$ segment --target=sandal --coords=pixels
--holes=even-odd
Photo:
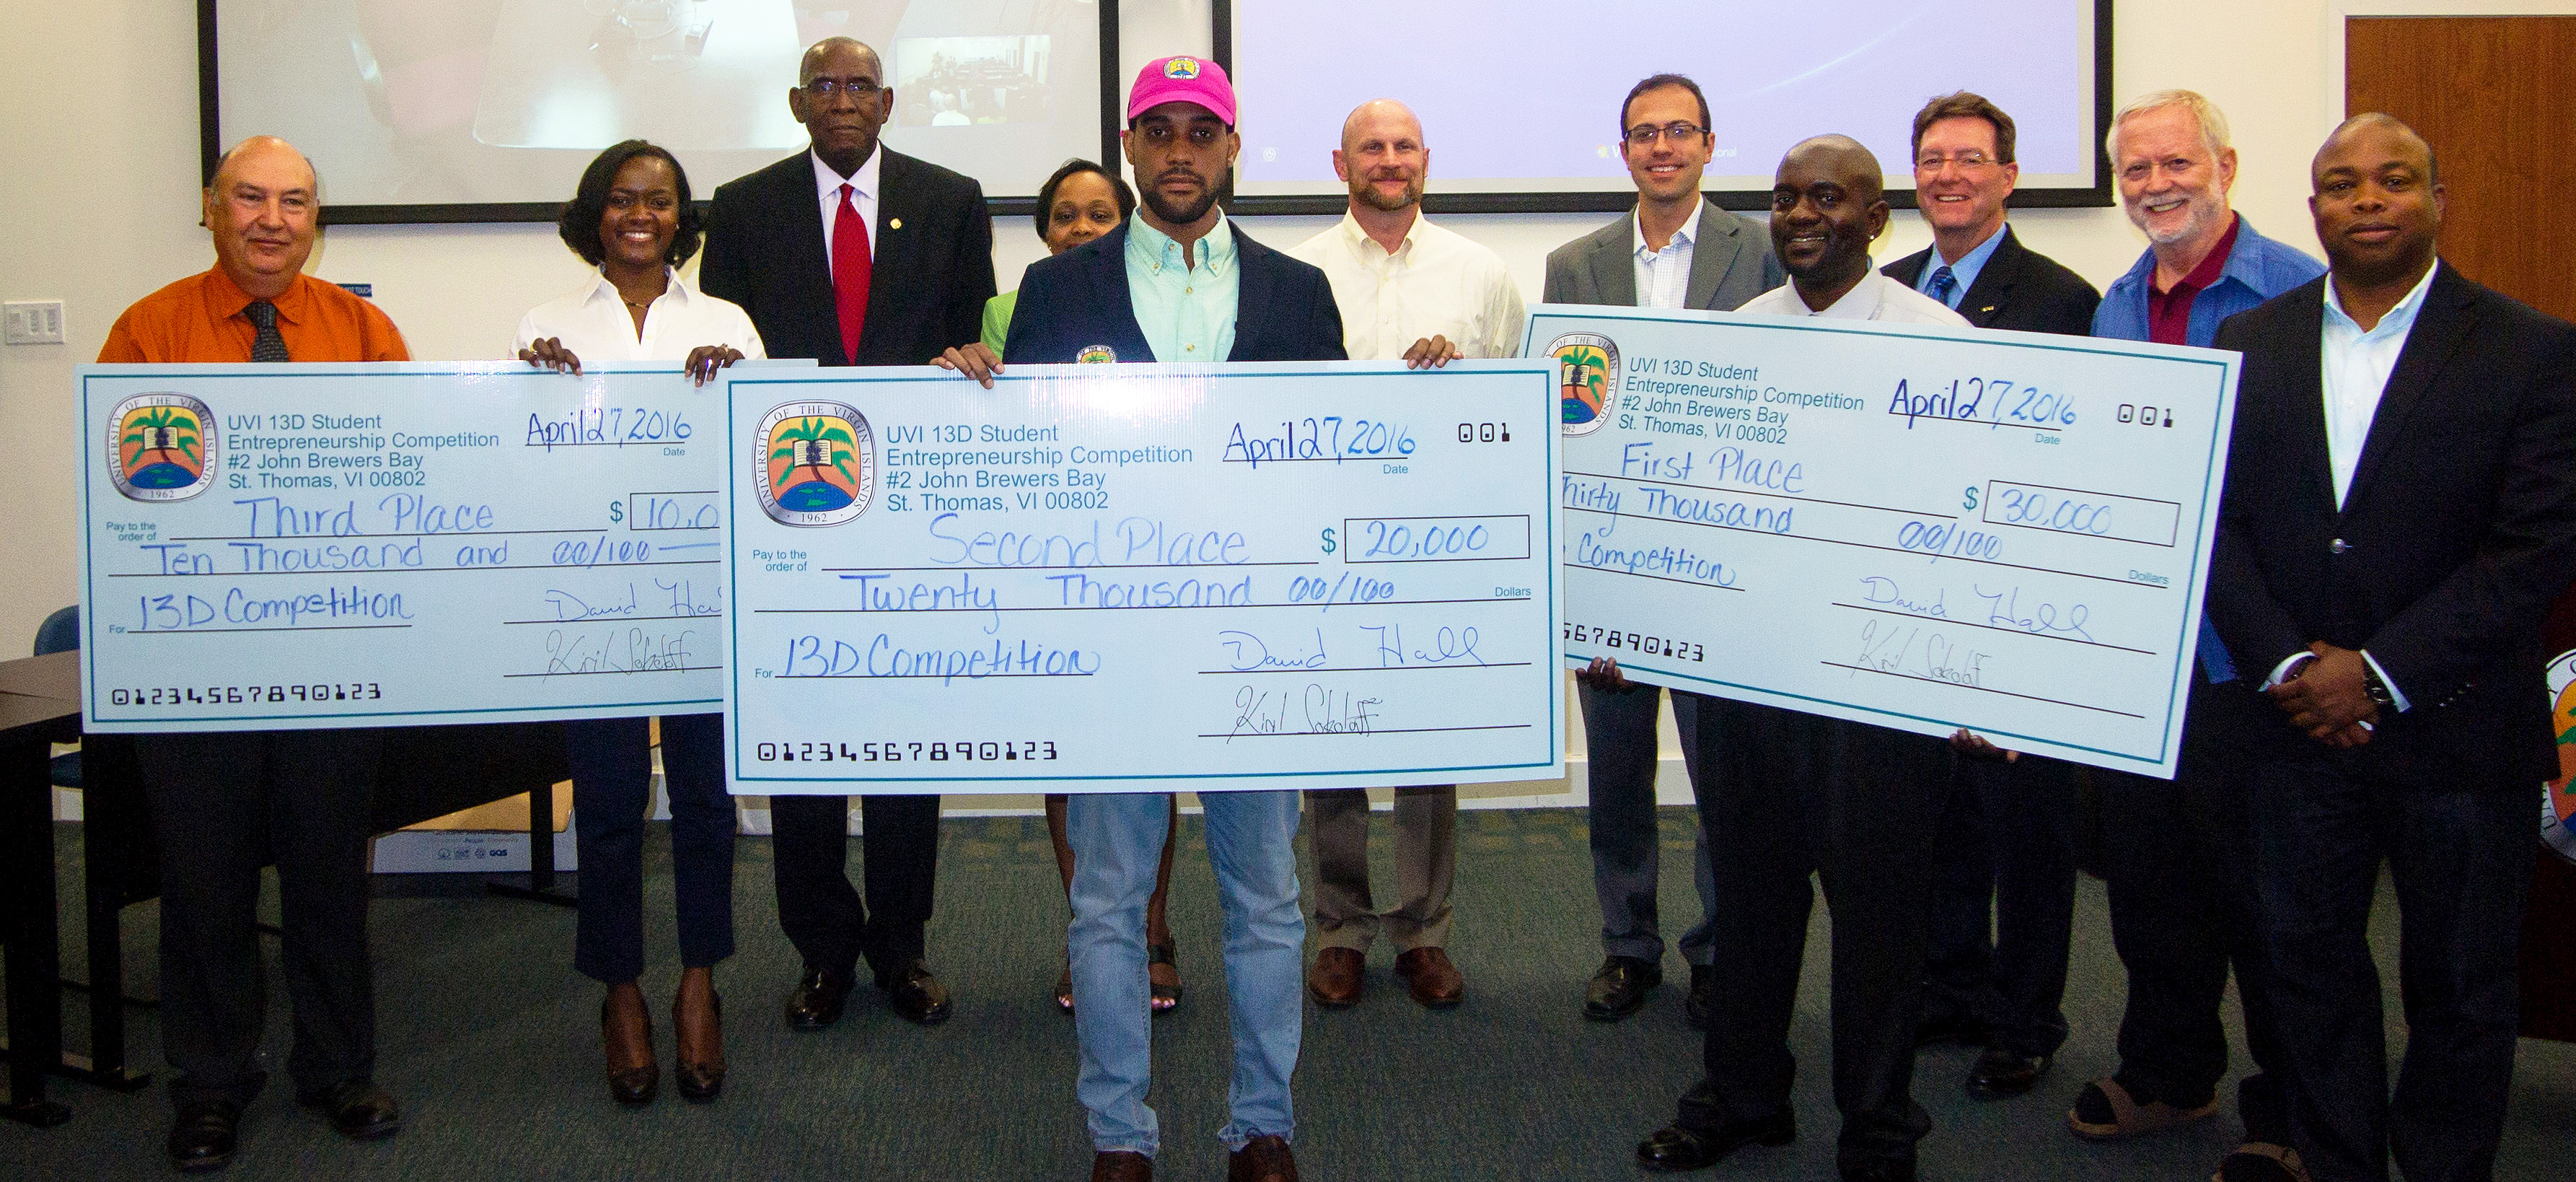
[[[1054,998],[1060,1012],[1068,1016],[1073,1014],[1075,1004],[1069,962],[1055,986]]]
[[[1184,994],[1184,986],[1177,982],[1167,985],[1155,981],[1150,986],[1150,1011],[1157,1016],[1168,1013],[1177,1008]],[[1173,943],[1148,944],[1149,976],[1154,965],[1171,967],[1177,977],[1176,948]]]
[[[2283,1145],[2258,1141],[2248,1141],[2240,1145],[2222,1160],[2219,1171],[2212,1175],[2212,1182],[2309,1182],[2310,1177],[2296,1151]]]
[[[2200,1106],[2185,1109],[2157,1100],[2140,1103],[2112,1077],[2105,1076],[2089,1085],[2067,1117],[2070,1128],[2077,1136],[2096,1141],[2121,1140],[2160,1130],[2178,1124],[2211,1116],[2218,1109],[2215,1097]],[[2086,1119],[2083,1113],[2087,1100],[2097,1094],[2113,1118],[2108,1124]]]

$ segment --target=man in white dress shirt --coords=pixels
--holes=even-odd
[[[1523,299],[1499,254],[1424,219],[1420,209],[1429,156],[1421,123],[1402,103],[1384,98],[1363,104],[1349,115],[1332,162],[1352,195],[1343,221],[1287,252],[1325,272],[1341,312],[1347,354],[1354,360],[1405,360],[1411,367],[1439,366],[1454,358],[1500,358],[1517,354],[1525,320]],[[1395,906],[1382,912],[1374,904],[1367,861],[1369,803],[1365,787],[1310,790],[1304,794],[1318,867],[1314,915],[1321,946],[1308,976],[1308,992],[1322,1006],[1342,1009],[1361,999],[1365,951],[1382,927],[1399,951],[1394,967],[1415,1002],[1442,1009],[1459,1002],[1464,980],[1445,952],[1451,917],[1448,899],[1454,876],[1455,786],[1421,786],[1395,789]]]
[[[1779,165],[1772,197],[1770,232],[1776,254],[1792,281],[1744,303],[1741,312],[1888,321],[1969,328],[1969,322],[1944,304],[1885,277],[1872,266],[1867,248],[1885,230],[1890,214],[1878,161],[1865,147],[1848,137],[1825,134],[1794,145]]]

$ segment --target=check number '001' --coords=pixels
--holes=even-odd
[[[1701,643],[1678,639],[1658,637],[1596,626],[1567,622],[1563,636],[1570,642],[1596,644],[1606,649],[1699,662],[1704,662],[1704,648]]]
[[[881,741],[852,743],[825,740],[817,742],[762,742],[754,750],[759,762],[866,763],[943,762],[1044,762],[1058,759],[1055,740],[986,741]]]

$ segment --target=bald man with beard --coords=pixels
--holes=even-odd
[[[1856,1182],[1912,1182],[1916,1142],[1930,1130],[1929,1116],[1910,1097],[1915,1024],[1920,1008],[1932,871],[1931,847],[1950,755],[1940,739],[1731,700],[1703,698],[1690,737],[1702,777],[1702,821],[1720,907],[1710,921],[1714,1010],[1704,1045],[1704,1077],[1681,1098],[1677,1119],[1638,1145],[1637,1162],[1652,1172],[1704,1169],[1744,1145],[1785,1146],[1797,1135],[1789,1095],[1796,1066],[1788,1042],[1813,895],[1809,876],[1819,879],[1833,923],[1831,990],[1834,1098],[1843,1118],[1837,1157],[1842,1178]],[[1770,238],[1791,283],[1746,302],[1741,312],[1968,327],[1959,314],[1876,271],[1867,251],[1889,220],[1879,163],[1862,145],[1844,136],[1819,136],[1793,147],[1778,167],[1771,205]]]

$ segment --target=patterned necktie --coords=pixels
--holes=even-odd
[[[872,257],[866,225],[853,204],[853,186],[845,184],[840,187],[841,201],[835,215],[830,261],[844,354],[853,365],[857,362],[872,273]]]
[[[1939,267],[1932,275],[1928,289],[1928,295],[1947,306],[1952,306],[1952,296],[1958,286],[1951,268],[1946,264]]]
[[[272,302],[263,299],[251,301],[245,308],[242,314],[258,328],[250,359],[253,363],[282,363],[290,361],[289,351],[277,326],[278,309]]]

